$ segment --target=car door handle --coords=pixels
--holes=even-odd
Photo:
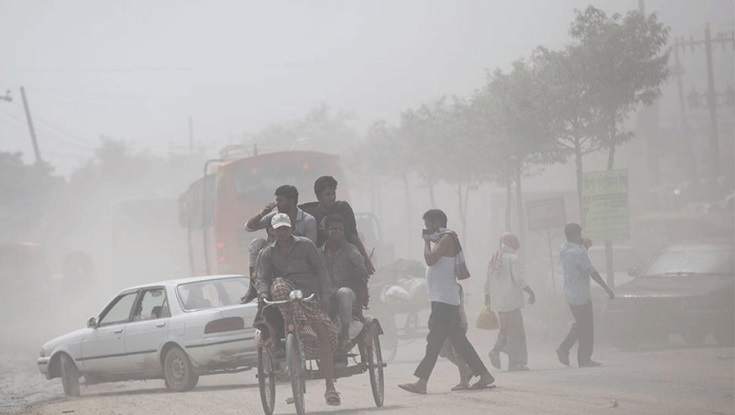
[[[118,334],[123,332],[123,328],[121,328],[113,330],[113,334],[114,333]]]
[[[163,327],[167,324],[164,322],[160,322],[162,323],[158,323],[157,322],[156,327]]]

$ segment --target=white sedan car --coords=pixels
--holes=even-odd
[[[254,339],[256,330],[251,326],[257,310],[256,303],[239,304],[249,285],[249,278],[238,275],[187,278],[148,284],[122,290],[97,316],[89,319],[87,327],[59,337],[43,345],[37,362],[40,372],[49,379],[61,377],[65,393],[71,396],[79,396],[79,379],[83,376],[86,384],[143,379],[164,379],[167,388],[178,392],[194,389],[200,375],[242,371],[257,366],[257,351]]]

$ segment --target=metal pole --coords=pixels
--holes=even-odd
[[[555,295],[556,293],[556,287],[555,274],[553,257],[552,246],[551,234],[549,229],[547,229],[547,236],[549,256],[550,260],[550,264],[552,280],[552,291]]]
[[[20,89],[24,107],[25,112],[32,141],[35,156],[36,164],[40,165],[42,161],[39,148],[37,141],[32,119],[25,93],[24,87],[21,86]]]
[[[192,117],[188,117],[189,141],[189,146],[190,154],[193,154],[193,145],[194,141],[193,134],[193,121]]]
[[[718,177],[720,174],[719,151],[719,139],[717,113],[717,105],[713,71],[711,35],[709,24],[707,24],[705,30],[705,44],[708,80],[708,87],[707,100],[711,124],[711,132],[710,136],[711,142],[711,160],[713,167],[714,177]]]
[[[676,45],[673,50],[675,63],[676,73],[675,72],[680,111],[680,116],[683,132],[683,138],[684,144],[679,152],[682,160],[682,165],[690,164],[690,179],[696,182],[698,179],[697,158],[689,134],[689,129],[687,117],[684,93],[682,81],[683,67],[681,66],[678,51],[680,46]]]

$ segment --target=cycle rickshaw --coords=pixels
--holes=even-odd
[[[279,339],[269,336],[267,340],[258,339],[258,366],[257,375],[261,400],[265,415],[272,415],[275,406],[276,380],[286,377],[290,380],[293,397],[286,401],[294,404],[298,415],[305,414],[304,394],[306,390],[305,380],[323,379],[316,365],[316,356],[306,355],[293,321],[285,321],[285,339]],[[384,377],[383,370],[386,365],[382,358],[379,337],[382,333],[379,320],[369,317],[365,317],[364,325],[358,335],[350,339],[346,348],[348,361],[346,367],[334,367],[334,379],[346,377],[368,372],[375,404],[379,407],[383,406],[384,394]],[[267,307],[300,301],[312,301],[314,293],[305,299],[301,290],[292,290],[287,300],[277,301],[265,301]],[[273,351],[277,341],[285,348],[285,356],[276,356]],[[357,354],[354,350],[357,345]]]

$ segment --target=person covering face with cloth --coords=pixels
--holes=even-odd
[[[490,307],[497,312],[500,323],[500,327],[495,345],[489,354],[492,365],[496,368],[501,369],[500,352],[506,353],[509,358],[508,371],[527,371],[527,346],[521,310],[523,306],[523,291],[527,292],[529,296],[528,302],[532,305],[535,301],[535,294],[525,283],[517,268],[518,256],[517,252],[521,246],[517,236],[509,232],[504,232],[500,238],[500,246],[490,260],[485,287],[486,305]]]
[[[455,257],[460,254],[461,248],[456,233],[446,228],[448,219],[443,211],[434,208],[426,212],[423,217],[426,228],[422,236],[425,240],[424,249],[424,257],[427,265],[426,276],[428,295],[431,302],[431,312],[428,324],[429,330],[425,355],[414,373],[419,380],[415,383],[400,384],[399,387],[412,393],[425,394],[428,380],[435,365],[441,349],[447,339],[450,339],[457,353],[468,364],[473,376],[480,376],[479,380],[469,388],[479,389],[491,386],[495,381],[468,340],[461,326],[460,313],[460,287],[458,283],[455,268]]]

